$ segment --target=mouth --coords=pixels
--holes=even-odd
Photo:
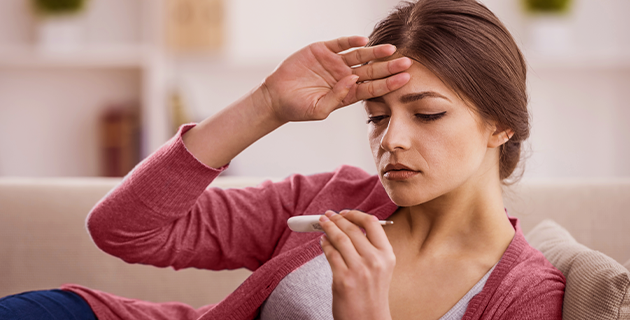
[[[386,173],[390,171],[416,171],[401,163],[388,163],[383,170],[383,173]]]
[[[421,172],[419,170],[415,170],[403,164],[399,163],[393,163],[395,164],[389,163],[391,164],[386,165],[383,171],[383,177],[389,180],[405,180],[412,177],[416,175]]]

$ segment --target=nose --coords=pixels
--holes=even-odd
[[[405,119],[402,117],[397,117],[391,116],[388,123],[387,127],[382,136],[380,143],[381,148],[389,152],[401,151],[408,150],[411,146],[411,136],[413,133],[407,119]]]

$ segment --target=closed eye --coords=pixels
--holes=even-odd
[[[416,117],[423,121],[427,122],[434,121],[441,118],[442,117],[446,114],[446,111],[443,112],[434,114],[415,114]]]
[[[366,123],[368,124],[372,123],[377,124],[382,120],[388,116],[377,116],[369,117]]]
[[[415,114],[416,117],[421,120],[425,122],[429,122],[437,120],[443,117],[446,113],[446,111],[443,112],[434,114]],[[366,123],[368,124],[373,123],[373,124],[377,124],[382,120],[388,117],[389,116],[383,115],[381,116],[377,116],[369,117]]]

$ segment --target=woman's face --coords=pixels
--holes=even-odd
[[[489,174],[489,171],[496,170],[498,176],[498,156],[493,160],[488,147],[489,140],[494,131],[453,91],[434,74],[416,60],[407,71],[411,76],[410,81],[403,87],[383,96],[364,101],[365,108],[368,118],[368,135],[371,149],[381,181],[393,202],[402,207],[407,207],[423,203],[454,191],[465,185],[474,185],[475,178]],[[488,161],[496,161],[494,170]]]

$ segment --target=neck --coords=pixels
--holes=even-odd
[[[447,257],[461,258],[465,256],[472,257],[486,261],[498,261],[514,236],[514,229],[507,218],[503,204],[501,184],[499,179],[481,177],[465,183],[456,189],[428,202],[399,210],[395,223],[401,228],[397,231],[399,236],[403,237],[408,249],[415,250],[418,256]]]

